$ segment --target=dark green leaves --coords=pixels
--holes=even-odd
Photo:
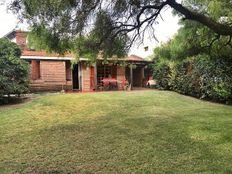
[[[9,41],[5,39],[0,39],[0,98],[4,95],[15,94],[21,94],[27,92],[28,92],[29,79],[28,78],[29,69],[28,64],[24,61],[20,59],[21,51],[19,47],[16,44]]]

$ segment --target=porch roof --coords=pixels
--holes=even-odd
[[[127,57],[129,58],[125,59],[128,61],[132,61],[145,62],[143,61],[147,62],[149,60],[146,60],[143,58],[133,54]]]
[[[49,53],[45,51],[40,51],[26,50],[26,49],[22,51],[22,55],[21,57],[22,59],[33,60],[72,60],[74,59],[74,55],[70,53],[66,53],[62,55],[57,53]],[[133,63],[138,64],[147,64],[152,62],[152,61],[144,59],[144,58],[132,54],[126,58],[108,58],[107,60],[109,61],[124,60],[124,61]],[[80,58],[80,61],[88,61],[88,59],[86,58]],[[98,58],[98,60],[102,61],[105,59]]]

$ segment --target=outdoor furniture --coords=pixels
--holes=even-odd
[[[104,90],[112,90],[117,89],[117,85],[118,81],[114,78],[105,78],[100,81],[102,81]]]
[[[127,80],[125,79],[120,81],[114,78],[105,78],[101,80],[101,84],[103,84],[98,87],[99,90],[127,90],[129,88],[129,84]]]
[[[118,81],[118,88],[121,90],[127,90],[129,86],[129,84],[127,80],[125,79],[121,81]]]

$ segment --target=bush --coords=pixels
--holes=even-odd
[[[19,47],[14,43],[13,43],[6,39],[0,39],[0,98],[1,98],[5,95],[17,94],[18,95],[25,93],[27,93],[29,88],[29,77],[28,79],[29,70],[28,63],[25,61],[20,59],[21,51]]]
[[[208,58],[210,57],[202,56],[203,55],[196,57],[195,64],[194,63],[195,70],[199,75],[200,73],[201,87],[201,98],[207,98],[218,101],[232,101],[232,78],[231,74],[232,70],[232,61],[228,58],[224,58],[212,59]]]
[[[166,90],[170,89],[171,85],[172,66],[171,62],[170,62],[166,60],[162,59],[160,60],[154,64],[154,72],[153,76],[155,80],[156,78],[157,83],[157,87],[160,89],[168,89]]]
[[[232,78],[231,74],[232,70],[232,63],[231,59],[222,58],[218,59],[213,59],[206,55],[199,55],[194,57],[189,58],[177,63],[171,63],[167,61],[160,61],[156,62],[154,69],[154,78],[156,79],[160,89],[170,89],[178,92],[184,94],[193,96],[204,99],[202,98],[223,102],[232,102]]]

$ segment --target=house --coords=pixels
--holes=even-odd
[[[87,63],[87,59],[81,58],[79,62],[72,69],[71,62],[73,58],[72,54],[61,55],[54,53],[48,53],[44,51],[37,51],[30,49],[27,45],[27,32],[22,31],[18,30],[14,30],[3,37],[10,39],[13,42],[17,43],[21,47],[22,51],[21,59],[28,61],[30,65],[30,85],[31,91],[47,91],[70,90],[91,91],[99,89],[102,85],[102,79],[111,77],[117,80],[117,82],[128,81],[132,87],[140,87],[144,86],[145,82],[152,76],[152,71],[148,68],[146,68],[148,64],[153,63],[142,58],[135,55],[132,55],[125,59],[126,65],[128,66],[121,66],[117,64],[113,63],[113,59],[108,61],[109,63],[105,64],[99,59],[96,64],[88,65]],[[120,86],[119,89],[123,89]]]

